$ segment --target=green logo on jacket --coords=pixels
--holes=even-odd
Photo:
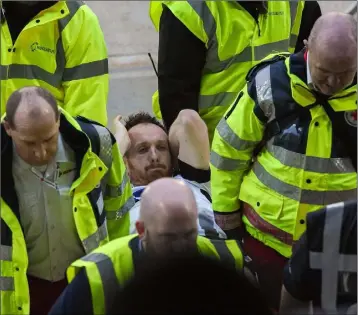
[[[38,42],[33,42],[35,43],[31,44],[31,51],[34,52],[37,50],[40,50],[51,53],[51,54],[55,54],[55,50],[53,49],[48,48],[43,46],[40,46]]]

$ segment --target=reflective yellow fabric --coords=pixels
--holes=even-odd
[[[287,72],[290,82],[287,82],[287,91],[279,91],[284,83],[279,88],[272,84],[270,65],[266,67],[255,76],[255,99],[250,96],[247,85],[243,90],[239,100],[227,112],[216,128],[211,155],[211,175],[213,210],[219,213],[229,213],[240,209],[242,201],[250,205],[258,217],[272,226],[290,235],[293,241],[297,241],[305,229],[306,213],[319,209],[328,204],[355,198],[357,194],[357,175],[350,158],[332,158],[332,123],[321,105],[310,108],[311,120],[307,129],[308,134],[305,154],[298,153],[281,146],[275,145],[274,138],[268,141],[256,160],[252,162],[253,150],[263,138],[265,125],[256,113],[261,112],[269,119],[273,119],[276,107],[272,95],[288,95],[285,103],[295,102],[302,107],[314,104],[316,99],[305,83],[291,72],[289,66],[289,58],[286,58],[283,73]],[[243,220],[249,233],[288,258],[291,254],[291,247],[269,233],[264,233],[255,228],[245,215]],[[329,104],[337,111],[345,111],[356,110],[356,85],[345,90],[329,99]],[[287,81],[287,77],[282,77],[282,81]]]
[[[119,285],[124,285],[133,275],[135,271],[133,264],[133,251],[138,249],[133,249],[133,241],[139,242],[137,234],[117,239],[93,251],[93,252],[71,264],[67,271],[68,282],[71,282],[82,268],[86,269],[86,274],[90,285],[91,291],[94,314],[104,314],[108,311]],[[244,263],[243,255],[237,241],[233,240],[210,240],[198,235],[197,242],[199,252],[206,256],[222,260],[230,266],[238,270],[242,270]]]
[[[106,107],[109,81],[108,74],[108,64],[106,44],[97,18],[88,6],[79,1],[59,1],[49,8],[42,11],[32,20],[27,24],[13,45],[8,26],[6,22],[1,26],[1,62],[0,67],[1,89],[1,115],[4,114],[7,100],[14,91],[25,86],[40,86],[48,90],[56,97],[59,106],[63,107],[73,116],[80,115],[107,125],[107,112]]]
[[[204,42],[208,50],[206,63],[203,70],[199,100],[199,113],[208,126],[210,142],[212,139],[215,128],[223,115],[245,84],[245,78],[248,70],[266,56],[275,51],[289,51],[293,52],[296,42],[301,21],[304,2],[274,1],[267,1],[268,11],[267,15],[260,15],[257,23],[249,13],[236,1],[162,1],[162,5],[166,5],[181,22],[197,37]],[[159,29],[159,23],[162,10],[159,1],[151,1],[150,16],[156,28]],[[158,92],[153,95],[153,110],[157,117],[161,118],[160,113]]]
[[[19,222],[14,214],[7,204],[1,198],[1,220],[11,229],[12,235],[12,244],[5,245],[1,244],[0,247],[0,257],[1,261],[0,270],[1,274],[0,279],[0,308],[0,314],[4,315],[9,314],[29,314],[30,310],[30,305],[29,290],[26,272],[27,272],[28,262],[27,251],[24,236]]]
[[[88,253],[112,240],[129,234],[129,210],[134,204],[131,187],[126,172],[125,166],[117,144],[110,143],[111,149],[111,165],[108,170],[105,154],[100,157],[91,150],[91,145],[83,157],[80,175],[72,185],[71,192],[73,199],[73,214],[78,234],[86,253]],[[29,296],[27,278],[26,274],[28,263],[26,244],[20,223],[13,212],[1,198],[1,218],[8,227],[12,234],[12,243],[7,245],[1,245],[1,276],[0,280],[1,304],[0,314],[29,314]],[[102,225],[98,226],[93,208],[88,197],[89,193],[104,182],[103,195],[98,198],[97,205],[100,211],[105,211],[105,218]],[[67,112],[61,109],[61,113],[65,116],[67,121],[79,131],[83,132],[78,122]],[[109,135],[106,128],[93,124],[93,128],[97,128],[101,144],[104,139]]]

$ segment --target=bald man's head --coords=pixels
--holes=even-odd
[[[351,15],[337,12],[330,12],[320,17],[316,22],[306,43],[309,55],[309,64],[312,80],[315,87],[319,92],[328,95],[332,95],[337,93],[353,82],[357,69],[357,23]]]
[[[44,89],[40,87],[25,87],[12,93],[7,102],[6,107],[6,120],[13,129],[17,128],[16,127],[15,122],[15,118],[17,111],[25,109],[26,111],[26,115],[30,118],[34,120],[41,118],[42,114],[47,113],[52,113],[57,121],[59,117],[59,112],[56,100],[51,93]]]
[[[27,163],[34,166],[45,165],[53,158],[57,151],[57,143],[59,131],[59,112],[55,98],[47,91],[38,87],[25,87],[13,93],[8,100],[6,107],[6,117],[4,122],[4,126],[7,133],[13,140],[18,155]]]
[[[147,251],[158,253],[163,253],[169,251],[176,251],[196,249],[197,223],[198,213],[197,206],[194,195],[188,186],[182,181],[171,178],[162,178],[151,183],[147,186],[141,197],[140,219],[136,224],[137,231]]]

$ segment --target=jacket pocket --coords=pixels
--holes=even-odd
[[[258,183],[248,178],[243,181],[241,188],[240,195],[240,200],[250,205],[255,211],[258,214],[269,221],[272,220],[278,220],[282,216],[283,210],[284,198],[280,195]]]

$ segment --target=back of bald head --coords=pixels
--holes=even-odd
[[[187,185],[182,181],[171,178],[161,178],[149,184],[144,191],[141,198],[140,218],[145,224],[157,216],[165,216],[169,217],[172,215],[188,215],[196,221],[198,213],[196,201],[193,193]]]
[[[336,58],[349,56],[356,57],[357,51],[357,23],[353,16],[349,14],[338,12],[330,12],[321,16],[315,23],[311,31],[308,42],[308,46],[310,50],[318,50],[323,53],[332,53]]]
[[[55,121],[58,121],[60,113],[57,104],[56,100],[52,94],[48,91],[40,87],[24,87],[12,93],[7,102],[6,107],[6,120],[11,128],[14,129],[16,128],[16,114],[21,112],[24,118],[33,121],[39,121],[44,115],[53,114]]]

